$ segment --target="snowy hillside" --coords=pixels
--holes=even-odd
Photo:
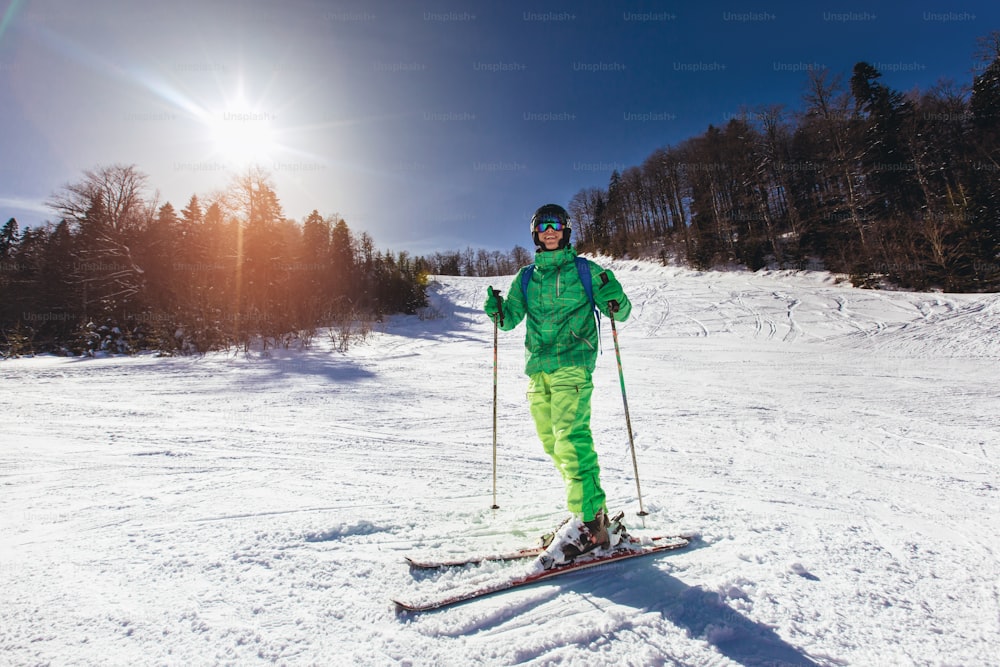
[[[0,591],[0,663],[15,665],[357,664],[362,665],[997,665],[1000,616],[1000,296],[896,293],[855,290],[825,274],[705,273],[620,261],[610,262],[635,304],[633,319],[618,326],[647,519],[639,518],[610,327],[604,321],[604,350],[595,378],[594,428],[611,508],[626,510],[634,533],[696,532],[691,549],[573,575],[525,589],[422,615],[396,615],[390,596],[417,597],[526,567],[495,564],[438,574],[412,575],[402,557],[510,549],[530,542],[564,518],[561,484],[536,441],[524,400],[523,329],[500,335],[499,511],[491,512],[492,326],[480,312],[487,284],[507,291],[511,279],[442,278],[433,285],[430,318],[396,317],[380,333],[340,355],[319,335],[310,350],[195,358],[22,359],[0,363]]]

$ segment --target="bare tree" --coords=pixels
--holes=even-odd
[[[144,200],[143,194],[148,178],[136,165],[115,164],[85,171],[83,181],[66,185],[46,203],[69,222],[79,224],[86,219],[89,211],[96,206],[101,207],[103,221],[112,232],[126,233],[134,230],[144,222],[143,209]]]
[[[66,185],[48,201],[48,205],[74,227],[80,238],[74,248],[75,260],[71,273],[82,286],[83,311],[86,316],[107,316],[114,313],[121,319],[137,313],[129,312],[135,297],[142,291],[144,271],[133,256],[132,247],[148,223],[150,211],[143,197],[147,176],[134,165],[115,164],[84,172],[83,181]]]

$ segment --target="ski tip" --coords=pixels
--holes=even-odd
[[[419,610],[419,608],[415,605],[398,600],[392,599],[391,601],[397,615],[405,615]]]
[[[442,567],[442,564],[438,563],[418,560],[408,556],[404,556],[405,560],[411,570],[421,570],[438,569]]]
[[[409,603],[402,601],[393,599],[391,601],[395,608],[396,616],[403,616],[425,612],[434,610],[445,605],[437,604],[427,604]]]

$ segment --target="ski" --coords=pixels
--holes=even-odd
[[[449,559],[435,560],[422,560],[406,555],[405,559],[412,569],[438,569],[480,564],[485,562],[494,561],[498,562],[525,559],[535,557],[543,553],[544,549],[540,546],[519,549],[509,552],[477,555],[448,560]]]
[[[422,559],[407,555],[405,559],[411,568],[416,570],[431,569],[440,569],[481,564],[485,562],[501,562],[533,558],[542,554],[546,548],[540,546],[517,549],[509,552],[487,553],[449,559]],[[657,536],[645,539],[652,541],[653,545],[664,543],[669,540],[688,539],[681,536]],[[638,538],[631,537],[630,542],[635,545],[642,544]]]
[[[617,549],[607,554],[598,555],[588,554],[570,563],[545,570],[537,571],[494,582],[473,589],[447,595],[430,601],[412,602],[393,600],[398,612],[409,612],[414,613],[435,610],[506,591],[531,585],[563,575],[611,563],[685,548],[691,543],[687,538],[680,537],[662,538],[651,544],[638,544],[639,540],[632,538],[630,547]]]

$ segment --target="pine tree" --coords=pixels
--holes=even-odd
[[[73,278],[73,272],[65,270],[73,264],[73,249],[75,240],[66,221],[61,221],[46,235],[44,251],[41,257],[36,286],[39,307],[44,309],[50,316],[40,332],[39,339],[44,346],[50,349],[63,349],[83,318],[82,303],[80,296],[80,286]]]
[[[0,231],[0,330],[14,323],[16,310],[14,304],[17,292],[14,279],[17,272],[17,264],[12,260],[20,242],[20,236],[17,221],[11,217]]]
[[[355,280],[355,258],[352,234],[345,220],[336,215],[336,219],[332,227],[329,247],[330,281],[327,287],[330,297],[338,310],[342,311],[353,309],[352,298],[356,295]]]
[[[970,211],[977,248],[976,279],[985,289],[996,289],[1000,284],[1000,184],[1000,91],[1000,37],[991,61],[981,74],[975,78],[969,106],[972,118],[971,139],[976,149],[976,159],[970,191]]]
[[[12,217],[7,222],[0,231],[0,260],[8,260],[12,255],[14,249],[20,241],[19,227],[16,219]]]
[[[924,270],[918,263],[911,242],[915,233],[913,221],[927,208],[915,176],[917,166],[904,140],[904,128],[913,121],[913,106],[899,93],[878,83],[881,74],[867,62],[856,63],[851,81],[851,89],[865,124],[865,132],[861,149],[868,195],[866,211],[876,223],[879,261],[874,268],[876,273],[885,274],[901,284],[913,285],[915,280],[920,280]]]

